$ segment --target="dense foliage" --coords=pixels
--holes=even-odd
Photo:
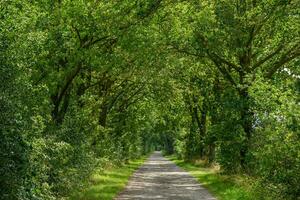
[[[65,199],[73,192],[85,186],[85,181],[95,169],[109,164],[122,164],[158,148],[168,153],[175,153],[186,160],[203,159],[209,164],[218,163],[224,173],[244,173],[256,178],[258,199],[297,199],[300,195],[300,54],[300,2],[296,0],[285,1],[271,0],[176,1],[148,0],[127,1],[67,0],[38,0],[34,1],[16,0],[1,0],[0,5],[0,145],[0,199]]]

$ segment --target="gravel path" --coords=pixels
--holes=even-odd
[[[164,199],[171,200],[217,200],[209,192],[198,183],[196,179],[187,172],[178,167],[172,162],[163,157],[160,152],[155,152],[145,163],[140,169],[136,171],[123,192],[121,192],[115,200],[143,200],[147,199],[154,200],[160,200]]]

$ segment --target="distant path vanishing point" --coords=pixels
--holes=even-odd
[[[160,200],[164,199],[169,200],[217,200],[210,193],[197,182],[197,180],[188,173],[177,166],[172,162],[163,157],[160,152],[154,152],[150,157],[141,167],[141,168],[136,171],[123,192],[120,193],[114,200]]]

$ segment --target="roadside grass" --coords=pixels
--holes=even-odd
[[[92,176],[86,189],[82,191],[75,193],[69,200],[112,200],[127,184],[128,180],[135,170],[139,168],[143,164],[147,157],[145,156],[140,159],[132,161],[128,161],[130,162],[121,166],[116,166],[99,170]]]
[[[239,176],[233,176],[221,175],[217,169],[209,168],[200,163],[189,163],[178,159],[174,156],[167,156],[167,158],[174,162],[180,167],[185,170],[190,172],[192,176],[196,177],[198,181],[214,195],[219,200],[256,200],[256,198],[251,190],[251,181],[247,177]]]

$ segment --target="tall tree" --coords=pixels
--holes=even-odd
[[[249,95],[249,89],[256,77],[261,76],[268,78],[272,78],[276,72],[285,68],[293,67],[295,62],[300,58],[299,33],[300,29],[299,12],[299,1],[285,1],[243,1],[228,0],[224,1],[202,1],[201,3],[189,2],[182,2],[178,3],[171,13],[180,13],[181,15],[172,15],[171,19],[176,26],[173,29],[173,34],[177,39],[171,38],[170,46],[183,54],[195,56],[200,59],[208,59],[211,63],[211,65],[216,67],[222,75],[231,85],[236,91],[240,100],[240,122],[245,133],[245,141],[240,153],[242,166],[246,168],[246,156],[248,152],[249,144],[253,131],[254,114],[252,108],[251,98]]]

